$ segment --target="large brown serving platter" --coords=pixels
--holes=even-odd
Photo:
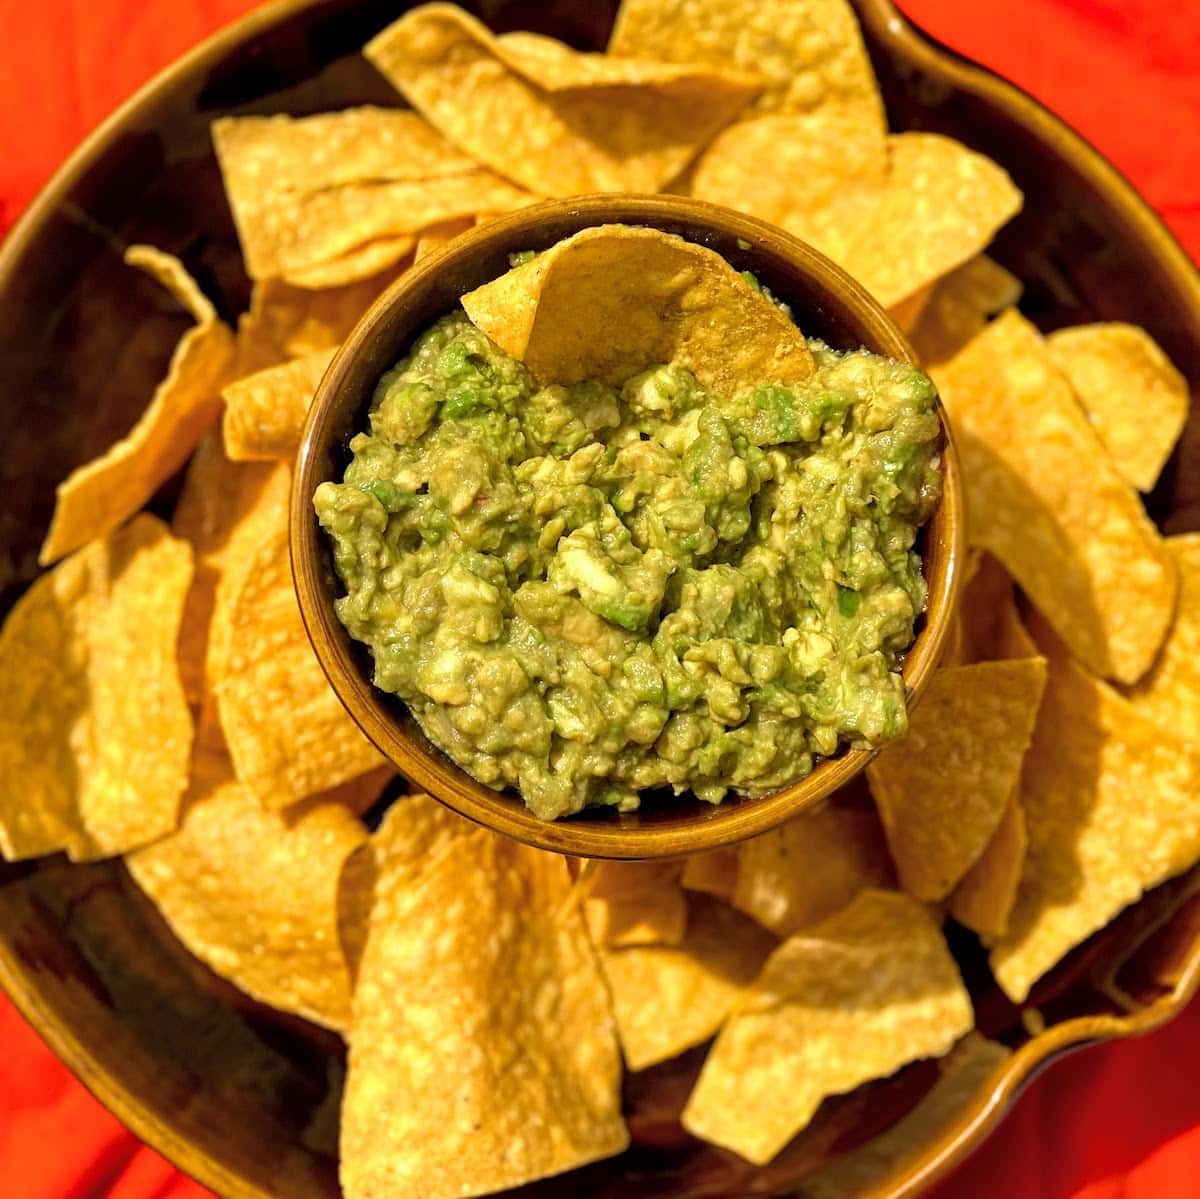
[[[75,153],[0,249],[0,613],[31,578],[58,479],[127,431],[163,370],[183,323],[120,265],[124,245],[146,240],[182,256],[228,319],[246,307],[248,287],[208,139],[208,122],[230,111],[305,113],[396,98],[356,49],[407,6],[394,0],[284,0],[253,13],[188,55],[122,108]],[[257,1005],[209,973],[180,947],[116,862],[74,866],[60,858],[0,867],[0,983],[61,1057],[124,1122],[192,1175],[230,1199],[336,1199],[337,1111],[345,1059],[338,1038]],[[1200,277],[1153,213],[1100,156],[1026,95],[923,39],[886,0],[855,0],[894,128],[946,132],[1000,161],[1025,194],[1025,207],[990,250],[1026,284],[1022,310],[1044,329],[1104,318],[1144,324],[1197,389],[1200,385]],[[1176,1014],[1200,983],[1200,872],[1199,868],[1149,894],[1043,978],[1028,1001],[1046,1027],[1022,1016],[994,987],[973,938],[951,935],[984,1033],[1015,1050],[950,1116],[909,1144],[901,1160],[862,1193],[893,1198],[915,1195],[969,1152],[1041,1066],[1070,1048],[1147,1031]],[[802,1194],[806,1175],[888,1127],[914,1105],[938,1076],[929,1062],[825,1104],[811,1126],[767,1169],[755,1169],[683,1135],[674,1119],[698,1062],[694,1054],[628,1079],[626,1103],[635,1144],[622,1158],[528,1188],[528,1196],[639,1199]],[[466,5],[499,29],[533,28],[589,49],[603,46],[617,0],[484,0]],[[1196,411],[1150,503],[1152,514],[1171,533],[1200,528],[1200,413]]]

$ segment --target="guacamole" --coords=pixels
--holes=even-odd
[[[351,636],[371,647],[376,685],[403,698],[430,739],[476,779],[497,788],[514,785],[537,816],[550,820],[598,803],[633,810],[646,789],[668,787],[717,803],[729,792],[760,793],[798,779],[845,744],[874,747],[906,728],[905,691],[898,669],[926,595],[915,538],[940,497],[939,427],[932,384],[920,370],[863,352],[840,353],[812,341],[816,373],[800,386],[759,385],[736,395],[712,395],[686,370],[669,362],[639,373],[618,388],[592,383],[542,386],[458,312],[438,321],[380,381],[343,482],[322,484],[313,499],[345,590],[336,611]]]

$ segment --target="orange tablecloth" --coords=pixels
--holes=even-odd
[[[939,39],[1025,86],[1092,139],[1131,177],[1195,256],[1200,259],[1200,0],[900,0],[912,18]],[[936,1191],[936,1199],[1196,1199],[1200,1191],[1200,1001],[1170,1027],[1146,1039],[1084,1052],[1053,1067],[1030,1088],[998,1134]],[[249,0],[0,0],[0,233],[7,227],[77,141],[136,87],[203,36],[253,6]],[[0,1194],[13,1199],[205,1199],[208,1194],[131,1136],[86,1093],[0,995]]]

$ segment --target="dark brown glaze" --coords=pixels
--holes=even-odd
[[[0,450],[0,611],[32,576],[56,481],[131,425],[184,322],[119,261],[125,244],[146,239],[181,255],[229,318],[245,307],[248,291],[207,138],[208,121],[229,111],[303,113],[396,97],[354,50],[405,6],[392,0],[285,0],[258,11],[187,56],[116,113],[69,161],[0,248],[0,407],[8,418]],[[56,858],[0,867],[0,983],[60,1056],[131,1129],[226,1199],[336,1199],[335,1121],[344,1054],[332,1035],[267,1011],[228,987],[187,956],[116,864],[76,866]],[[1025,310],[1045,329],[1102,316],[1145,324],[1193,383],[1200,386],[1200,280],[1164,227],[1104,160],[1024,94],[923,40],[885,0],[855,0],[895,127],[947,132],[996,157],[1026,191],[1025,209],[999,237],[993,252],[1026,282]],[[976,939],[952,929],[952,947],[965,973],[983,1031],[1016,1051],[943,1129],[920,1145],[871,1191],[874,1199],[912,1198],[969,1152],[1035,1072],[1070,1048],[1150,1030],[1178,1011],[1200,983],[1200,869],[1155,890],[1063,961],[1030,997],[1051,1027],[1034,1038],[992,983]],[[625,1094],[636,1145],[620,1159],[525,1190],[544,1199],[691,1199],[794,1194],[814,1168],[898,1119],[933,1081],[927,1063],[823,1105],[815,1120],[768,1170],[756,1170],[683,1134],[676,1118],[702,1054],[629,1077]],[[470,6],[499,29],[529,28],[562,36],[581,48],[602,48],[616,0],[487,0]],[[1200,420],[1194,419],[1151,502],[1154,514],[1171,532],[1200,527]]]

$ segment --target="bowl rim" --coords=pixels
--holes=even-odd
[[[364,734],[409,779],[454,811],[499,833],[541,849],[583,857],[626,859],[671,858],[719,849],[761,833],[818,804],[861,772],[879,750],[845,748],[818,763],[807,776],[765,795],[741,798],[673,817],[668,814],[646,824],[623,816],[542,821],[521,802],[481,784],[396,718],[392,700],[372,685],[335,614],[327,569],[328,541],[313,512],[312,498],[350,406],[361,416],[374,386],[357,365],[397,322],[403,324],[408,300],[418,302],[442,271],[468,268],[479,256],[495,260],[497,247],[540,246],[576,230],[610,224],[680,226],[753,247],[765,260],[779,262],[806,280],[816,295],[839,301],[869,350],[916,365],[912,348],[884,309],[847,273],[809,245],[765,222],[713,204],[671,195],[605,194],[541,202],[478,226],[408,269],[369,309],[332,359],[308,412],[294,469],[289,518],[289,537],[294,585],[309,639],[332,688]],[[958,595],[965,552],[965,513],[960,472],[949,422],[939,399],[935,404],[942,428],[943,490],[939,504],[924,528],[927,598],[923,623],[901,665],[910,709],[919,700],[946,647]]]
[[[1119,170],[1087,140],[1022,88],[947,48],[913,26],[891,0],[852,0],[861,22],[878,40],[993,103],[1045,140],[1051,140],[1101,194],[1124,213],[1143,241],[1166,263],[1181,292],[1190,292],[1200,313],[1200,273],[1166,225]],[[1200,990],[1200,937],[1194,941],[1169,988],[1155,1001],[1124,1016],[1083,1016],[1065,1020],[1029,1040],[1017,1053],[999,1065],[932,1145],[903,1167],[872,1199],[912,1199],[961,1164],[1002,1120],[1021,1091],[1043,1067],[1073,1051],[1103,1042],[1149,1033],[1170,1021]],[[228,1199],[274,1199],[273,1194],[198,1148],[162,1111],[149,1106],[105,1068],[87,1039],[43,996],[20,954],[0,937],[0,984],[16,1007],[89,1091],[137,1136],[199,1182]],[[216,64],[233,47],[284,19],[320,6],[326,0],[272,0],[221,28],[153,76],[91,132],[61,164],[0,242],[0,288],[9,287],[41,226],[76,183],[114,144],[125,127],[170,92],[179,80]]]

